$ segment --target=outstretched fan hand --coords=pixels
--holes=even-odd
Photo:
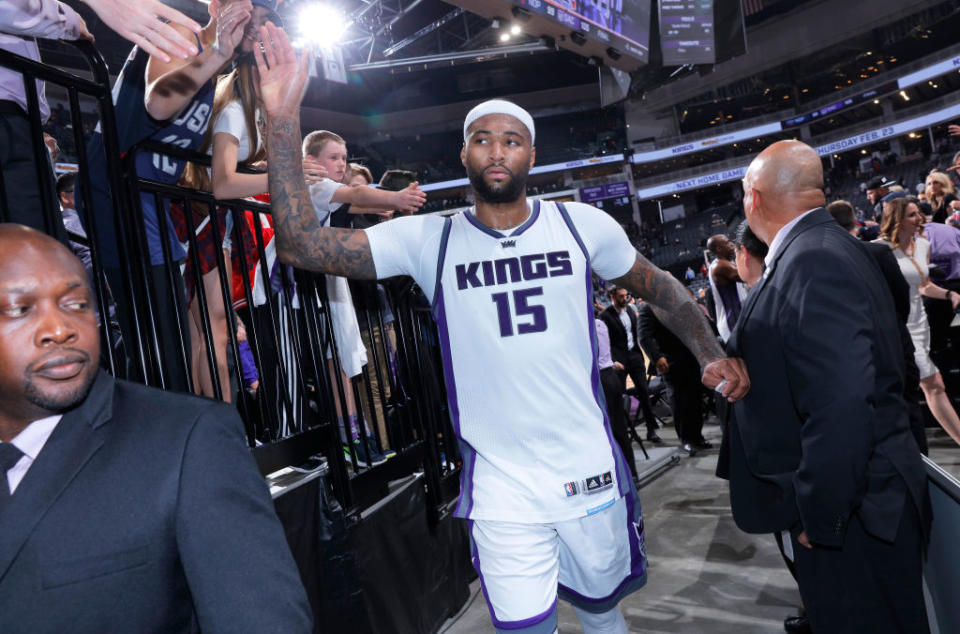
[[[299,59],[285,32],[280,28],[269,22],[260,28],[260,43],[253,48],[260,77],[260,88],[261,98],[268,117],[284,115],[297,115],[306,90],[309,73],[310,54],[303,52]]]

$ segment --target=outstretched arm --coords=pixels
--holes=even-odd
[[[703,384],[713,389],[726,380],[723,395],[730,400],[737,400],[746,395],[750,385],[749,378],[742,360],[727,358],[713,334],[705,317],[690,294],[681,283],[668,273],[655,266],[638,252],[634,264],[628,273],[612,282],[626,288],[649,304],[657,318],[679,338],[701,364]]]
[[[709,272],[714,278],[714,282],[719,282],[724,285],[738,282],[742,282],[735,264],[727,260],[717,259],[713,264]]]
[[[366,187],[342,187],[337,189],[332,198],[333,202],[357,204],[372,209],[376,212],[398,210],[402,213],[412,213],[418,210],[426,200],[426,194],[418,188],[418,183],[414,182],[401,191],[390,191]]]
[[[303,269],[361,279],[376,279],[376,272],[369,243],[364,231],[323,227],[317,218],[303,174],[299,109],[307,84],[309,58],[305,53],[299,61],[285,33],[273,24],[269,23],[260,29],[261,46],[254,47],[260,78],[261,95],[267,120],[266,128],[269,183],[278,257],[284,262]]]
[[[234,56],[236,47],[240,44],[253,7],[250,0],[243,0],[222,6],[216,20],[214,44],[204,47],[202,52],[193,54],[186,62],[179,60],[169,60],[151,55],[145,71],[146,83],[144,102],[148,113],[155,119],[161,121],[171,118],[190,102],[203,85],[212,79]],[[186,27],[174,26],[174,30],[186,37],[194,38]]]

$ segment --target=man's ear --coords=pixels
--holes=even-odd
[[[530,158],[529,169],[532,169],[535,163],[536,155],[536,148],[532,146],[531,150],[531,154]]]
[[[460,156],[462,165],[466,168],[466,142],[464,142],[464,143],[461,150]]]

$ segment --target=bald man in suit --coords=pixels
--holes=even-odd
[[[903,360],[892,297],[873,258],[860,243],[841,228],[824,208],[821,159],[812,148],[795,140],[773,143],[754,160],[744,177],[744,209],[749,226],[769,248],[764,276],[751,291],[728,345],[728,354],[743,357],[753,381],[749,395],[734,405],[717,471],[729,478],[733,519],[747,533],[776,533],[793,565],[813,632],[849,633],[928,632],[922,589],[922,559],[929,528],[929,501],[920,453],[910,430],[903,395]]]

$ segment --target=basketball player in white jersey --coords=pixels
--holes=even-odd
[[[525,110],[505,101],[486,101],[467,114],[461,158],[476,194],[476,208],[454,217],[412,216],[358,231],[322,227],[317,221],[300,168],[299,105],[307,73],[281,31],[270,26],[261,32],[265,53],[258,52],[262,95],[267,116],[268,162],[279,258],[299,268],[365,279],[411,274],[430,299],[439,330],[450,410],[464,459],[460,498],[455,514],[469,521],[473,560],[497,631],[551,634],[557,628],[557,595],[572,603],[586,633],[627,633],[617,602],[646,582],[646,562],[640,505],[621,451],[613,439],[602,399],[592,312],[591,270],[646,299],[694,353],[704,368],[703,380],[711,389],[721,383],[724,396],[738,400],[750,387],[742,362],[725,358],[698,307],[680,283],[645,260],[633,249],[620,226],[609,215],[585,204],[527,200],[525,182],[535,157],[533,120]]]
[[[739,275],[735,261],[736,249],[732,241],[724,234],[711,236],[706,245],[707,249],[714,257],[709,269],[709,281],[715,306],[717,329],[724,344],[728,341],[738,319],[748,289]]]

